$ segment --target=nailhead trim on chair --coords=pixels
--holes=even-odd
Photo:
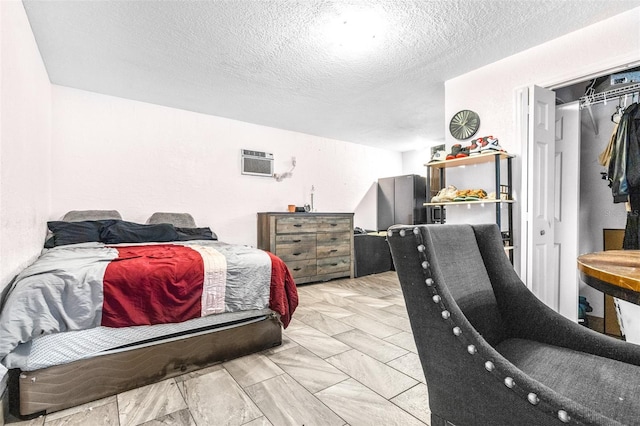
[[[426,286],[430,288],[434,294],[432,297],[433,302],[440,305],[442,310],[441,315],[443,320],[452,322],[454,326],[452,329],[454,336],[461,338],[464,345],[466,339],[462,336],[463,332],[461,328],[455,324],[441,297],[437,292],[435,281],[431,277],[430,264],[426,256],[426,248],[422,241],[422,236],[418,227],[413,227],[413,233],[418,241],[417,250],[423,258],[421,266],[425,273],[429,275],[425,280]],[[558,420],[564,423],[569,423],[572,419],[565,410],[560,409],[556,412]],[[492,361],[488,360],[484,363],[484,368],[498,378],[499,373],[496,369],[495,365]],[[527,400],[531,405],[536,406],[541,402],[536,393],[530,392],[527,395]],[[503,381],[504,385],[510,389],[517,389],[516,383],[512,377],[506,376]],[[478,351],[475,345],[469,343],[467,346],[467,352],[471,355],[476,355]],[[401,237],[406,237],[406,229],[402,229],[398,232]],[[387,234],[389,237],[393,236],[393,230],[388,230]],[[516,392],[521,394],[521,391]]]
[[[539,403],[539,399],[535,393],[529,393],[528,396],[528,400],[532,405],[536,405]]]

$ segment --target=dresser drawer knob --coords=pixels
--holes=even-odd
[[[299,271],[303,269],[299,267],[298,267],[292,269],[295,271]]]
[[[334,226],[334,227],[338,225],[337,223],[331,223],[330,226]]]
[[[331,263],[331,266],[338,266],[338,263]]]
[[[292,240],[292,242],[297,243],[301,242],[303,240],[297,239],[296,240]]]
[[[330,252],[331,253],[339,251],[336,249],[331,249]]]
[[[302,224],[295,224],[292,226],[297,227],[302,227]]]
[[[292,256],[298,256],[302,254],[303,253],[297,252],[292,254],[294,255]]]

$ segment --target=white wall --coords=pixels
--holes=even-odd
[[[46,229],[46,222],[49,212],[50,171],[49,167],[51,116],[51,97],[50,84],[21,2],[17,1],[0,1],[0,292],[7,287],[11,279],[40,253]],[[0,365],[0,395],[3,399],[0,409],[0,424],[4,424],[4,397],[6,385],[6,368]]]
[[[1,1],[0,6],[0,175],[0,289],[5,287],[12,278],[40,254],[46,230],[46,221],[49,215],[50,170],[51,90],[48,78],[21,1]]]
[[[402,174],[402,154],[394,152],[150,104],[97,94],[53,85],[52,218],[61,217],[66,211],[76,209],[118,209],[125,220],[143,222],[155,211],[191,212],[200,226],[210,226],[223,241],[256,246],[256,213],[262,211],[285,211],[288,204],[302,205],[310,202],[311,186],[315,186],[314,205],[319,212],[356,212],[355,225],[375,229],[376,214],[374,185],[378,177]],[[296,157],[297,165],[291,178],[278,182],[271,178],[240,175],[240,152],[242,148],[271,152],[275,157],[275,171],[280,174],[291,169],[291,158]]]
[[[514,161],[514,197],[517,201],[514,206],[514,227],[517,247],[520,241],[521,183],[520,146],[516,143],[515,94],[516,89],[532,85],[555,86],[580,76],[588,75],[640,60],[640,34],[638,27],[640,20],[640,7],[569,34],[445,82],[445,115],[447,122],[458,110],[469,109],[479,113],[481,124],[476,136],[494,135],[499,138],[501,145],[509,152],[518,156]],[[457,141],[447,134],[446,143],[448,149]],[[518,249],[515,254],[517,269],[520,254]]]
[[[444,144],[443,140],[430,142],[427,147],[410,151],[402,152],[403,174],[417,174],[422,176],[426,176],[426,168],[425,164],[429,162],[431,158],[431,147]]]

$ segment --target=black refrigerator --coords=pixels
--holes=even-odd
[[[427,223],[427,211],[424,205],[426,201],[426,178],[418,175],[405,175],[378,179],[377,206],[377,227],[378,231],[383,231],[395,224],[405,224],[410,225]]]

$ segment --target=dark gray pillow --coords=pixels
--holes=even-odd
[[[194,228],[174,227],[177,233],[180,241],[199,240],[217,240],[217,235],[211,231],[209,227]]]
[[[108,226],[117,221],[113,220],[99,220],[93,221],[89,220],[87,221],[72,222],[58,221],[50,221],[46,224],[53,235],[45,241],[45,248],[50,248],[58,246],[88,242],[101,242],[101,231],[104,226]]]
[[[108,244],[125,243],[162,242],[178,241],[178,234],[173,226],[169,224],[152,224],[148,225],[140,224],[124,221],[115,221],[111,225],[103,227],[100,233],[100,240],[104,243]]]

